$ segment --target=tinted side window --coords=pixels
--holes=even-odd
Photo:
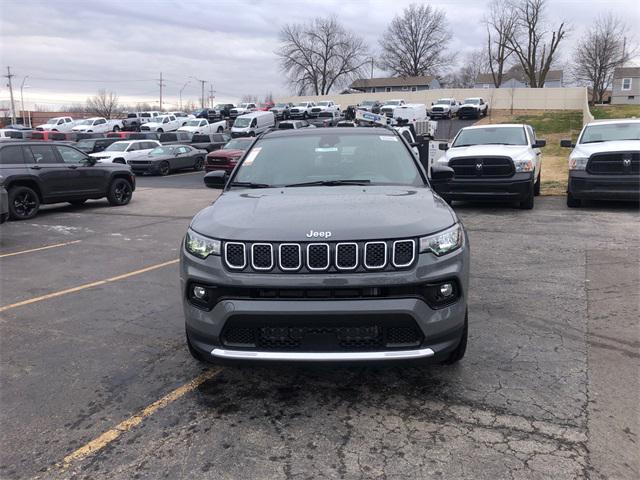
[[[0,150],[0,165],[23,164],[24,160],[22,152],[22,147],[16,146],[12,146],[10,147],[6,147]]]
[[[60,163],[52,147],[50,146],[31,146],[27,148],[29,148],[33,157],[33,161],[38,164],[53,164]]]
[[[213,141],[216,142],[223,142],[225,141],[223,135],[221,134],[213,134]]]
[[[84,154],[78,151],[73,148],[64,146],[55,146],[58,152],[62,158],[64,163],[76,164],[82,162],[87,158]]]

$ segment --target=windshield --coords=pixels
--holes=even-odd
[[[164,121],[169,119],[169,117],[156,117],[152,119],[150,123],[163,123]]]
[[[317,106],[329,106],[330,104],[330,102],[326,101],[325,101],[318,102]]]
[[[469,99],[465,99],[463,103],[468,104],[472,104],[476,105],[480,104],[480,100],[476,98],[471,98]]]
[[[296,105],[296,106],[301,107],[307,107],[307,103],[306,102],[302,102],[297,104]]]
[[[59,118],[50,118],[52,119],[47,120],[46,124],[57,124],[57,122],[61,119]]]
[[[279,103],[275,104],[274,108],[284,108],[288,105],[285,103]]]
[[[104,151],[122,152],[126,150],[130,143],[126,142],[115,142],[107,147]]]
[[[153,156],[157,156],[172,155],[174,151],[174,147],[157,147],[155,148],[149,152],[149,155]]]
[[[191,121],[187,121],[186,126],[201,126],[201,124],[204,125],[204,124],[205,123],[200,120],[189,120]]]
[[[520,126],[516,127],[497,127],[475,128],[461,130],[458,136],[451,147],[456,147],[476,145],[494,144],[517,145],[526,145],[527,143],[524,128]]]
[[[435,104],[448,105],[452,104],[451,103],[451,101],[447,99],[440,99],[436,101]]]
[[[249,146],[251,142],[250,140],[236,139],[234,139],[225,144],[223,148],[227,150],[246,150]]]
[[[127,118],[137,118],[137,114],[133,113],[129,113],[128,115],[127,113]]]
[[[89,120],[84,120],[76,123],[76,125],[92,125],[94,121],[93,119],[87,119]]]
[[[241,103],[240,106],[240,108],[245,108],[245,109],[249,107],[250,104],[248,103]]]
[[[401,101],[397,100],[391,100],[387,102],[386,101],[386,105],[400,105],[401,103]]]
[[[235,121],[233,127],[244,128],[249,127],[250,124],[252,120],[252,118],[246,117],[238,117]]]
[[[239,182],[280,186],[311,182],[361,181],[368,184],[422,185],[424,183],[412,156],[396,135],[378,132],[363,134],[326,133],[263,139],[248,153],[233,180]]]
[[[583,144],[588,143],[594,143],[610,141],[640,140],[640,122],[630,122],[628,123],[619,123],[596,125],[591,125],[586,127],[582,135],[579,143]]]
[[[360,105],[364,106],[368,106],[373,105],[377,102],[374,101],[363,101]]]

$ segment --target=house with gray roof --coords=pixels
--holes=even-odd
[[[440,83],[434,76],[426,75],[428,76],[404,77],[391,77],[383,78],[357,79],[351,84],[350,88],[357,91],[365,93],[398,92],[411,92],[435,89],[440,88]]]
[[[528,81],[521,67],[515,66],[503,74],[503,78],[500,88],[529,88]],[[543,88],[559,88],[563,87],[563,70],[549,70],[546,76]],[[479,74],[473,88],[495,88],[491,73]]]

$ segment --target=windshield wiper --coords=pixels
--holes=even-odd
[[[455,148],[458,147],[463,147],[474,146],[478,144],[458,144],[456,145],[451,146]]]
[[[328,186],[351,185],[365,185],[371,183],[371,181],[367,179],[342,179],[340,180],[323,180],[307,182],[291,184],[285,185],[285,187],[313,186]]]
[[[580,142],[583,144],[596,143],[601,143],[607,141],[605,140],[591,140],[589,141]]]
[[[235,186],[251,188],[268,188],[272,187],[272,185],[261,183],[245,182],[241,182],[235,181],[230,183],[230,186]]]

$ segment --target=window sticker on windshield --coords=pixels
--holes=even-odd
[[[319,148],[315,148],[315,152],[319,153],[330,152],[337,152],[339,148],[335,147],[317,147]]]
[[[391,141],[396,142],[398,141],[396,137],[394,136],[379,136],[380,139],[384,141]]]
[[[245,159],[244,164],[245,166],[250,165],[252,164],[257,157],[260,152],[262,148],[263,147],[258,147],[251,150],[251,151]]]

